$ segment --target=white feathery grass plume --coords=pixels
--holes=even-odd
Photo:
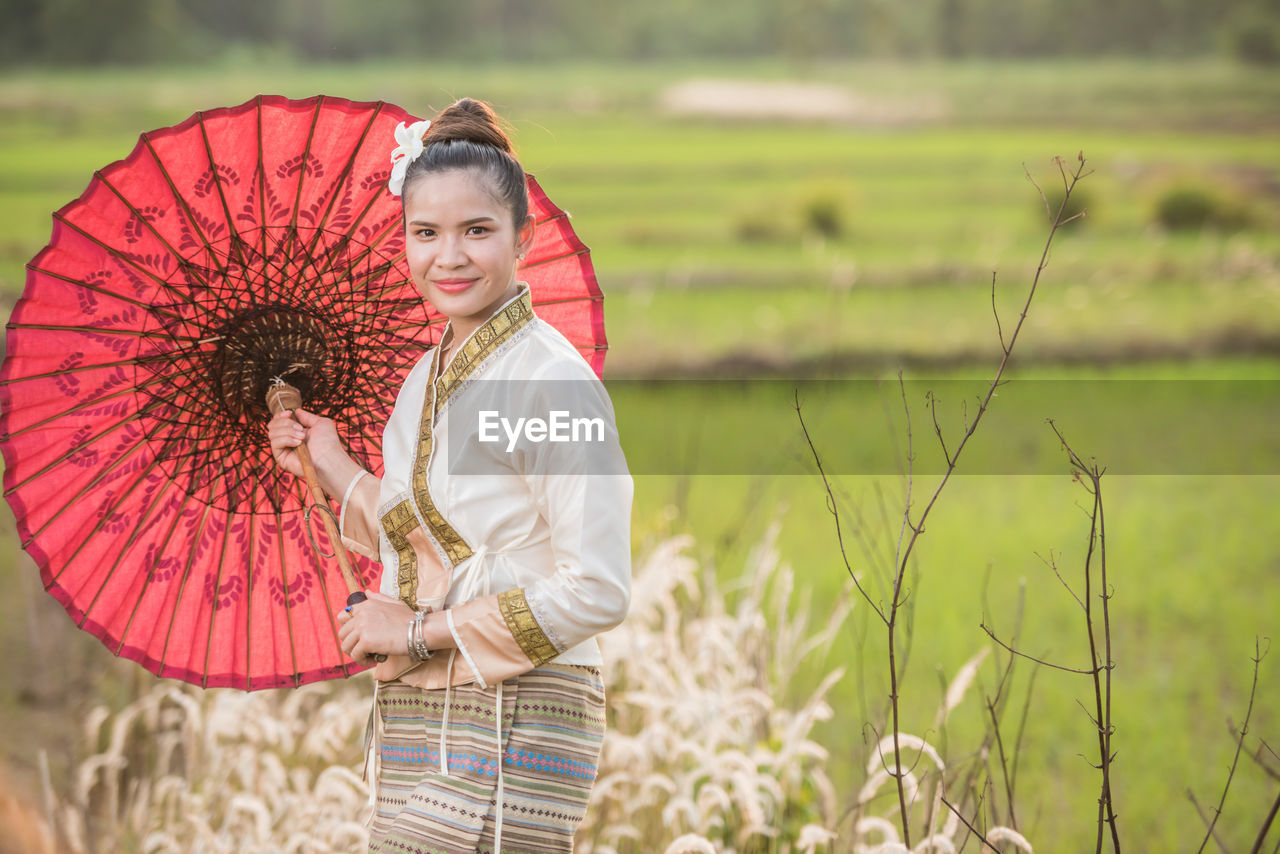
[[[696,803],[689,795],[680,795],[670,800],[663,808],[661,814],[663,824],[671,827],[688,826],[698,826],[700,815]]]
[[[847,581],[841,591],[822,630],[804,640],[799,647],[799,659],[807,658],[815,650],[829,648],[836,635],[844,626],[846,620],[853,611],[855,602],[851,594],[853,586],[852,581]]]
[[[103,725],[110,717],[110,710],[104,706],[96,706],[89,711],[85,718],[82,731],[85,744],[93,745],[95,750],[99,742],[100,732]]]
[[[705,838],[696,834],[685,834],[673,841],[665,850],[664,854],[718,854],[717,850],[713,844]]]
[[[837,838],[837,834],[819,825],[810,824],[802,827],[795,844],[799,854],[816,854],[818,848],[834,842]]]
[[[661,542],[638,564],[630,617],[602,639],[613,722],[604,740],[590,812],[577,848],[584,854],[609,854],[641,847],[655,851],[674,838],[702,850],[729,852],[766,844],[773,850],[814,850],[822,828],[836,824],[837,800],[825,767],[827,752],[811,738],[813,727],[832,713],[824,698],[841,673],[832,673],[799,708],[782,702],[799,659],[828,645],[810,634],[807,607],[794,605],[796,577],[777,557],[775,525],[744,568],[741,587],[727,594],[710,568],[691,558],[688,537]],[[351,819],[364,814],[368,791],[359,774],[362,737],[370,706],[371,682],[361,676],[350,681],[251,694],[162,684],[114,714],[98,709],[85,719],[86,752],[69,803],[54,804],[65,838],[79,841],[72,850],[134,850],[241,854],[288,851],[314,853],[358,850],[368,842],[365,831]],[[827,623],[828,634],[844,618]]]
[[[640,829],[633,825],[624,823],[619,825],[615,828],[619,839],[628,839],[636,841],[642,841],[644,837]]]
[[[101,754],[90,758],[82,763],[77,770],[74,796],[77,804],[82,806],[87,810],[91,800],[93,790],[100,784],[100,778],[109,778],[113,776],[112,772],[117,772],[123,769],[126,764],[125,760],[117,755]]]
[[[985,837],[988,843],[1010,843],[1029,854],[1034,854],[1031,844],[1025,837],[1013,829],[1003,826],[996,826],[986,832]]]
[[[939,851],[943,854],[956,854],[957,849],[954,843],[948,836],[941,834],[933,834],[919,842],[912,850],[912,854],[934,854]]]
[[[327,754],[332,741],[312,742],[310,751],[305,736],[317,714],[327,720],[363,720],[369,708],[367,693],[349,683],[315,692],[266,692],[254,696],[220,691],[201,692],[189,686],[159,686],[112,717],[111,737],[105,751],[80,763],[77,802],[61,810],[81,814],[79,838],[94,837],[98,850],[122,850],[126,839],[142,840],[146,850],[211,852],[344,851],[363,846],[361,829],[346,817],[359,815],[368,791],[354,769],[359,761],[359,740],[351,737],[347,751],[350,765],[334,765]],[[116,757],[139,757],[144,767],[124,767]],[[322,714],[316,710],[327,705],[343,711]],[[112,804],[111,792],[120,792],[122,803]],[[104,804],[106,809],[88,810],[89,803]]]
[[[894,774],[882,767],[871,774],[859,792],[858,803],[865,805],[875,798],[880,788],[894,780]],[[907,771],[902,773],[902,781],[905,798],[910,802],[914,802],[919,793],[919,780],[913,772]]]
[[[835,821],[837,799],[825,771],[826,751],[810,739],[813,725],[831,714],[824,697],[831,679],[799,710],[779,702],[795,669],[798,649],[809,641],[805,609],[793,607],[794,574],[781,565],[773,541],[776,525],[749,559],[739,582],[728,594],[712,570],[687,557],[688,538],[660,542],[636,566],[632,611],[623,624],[602,638],[614,723],[605,738],[596,790],[578,850],[598,854],[623,847],[620,827],[641,827],[647,847],[693,832],[726,851],[776,837],[772,850],[789,850],[805,824],[830,825]]]
[[[819,815],[834,817],[838,815],[838,796],[834,784],[826,775],[815,775],[810,779],[810,783],[816,790],[817,796],[821,805]],[[823,762],[827,758],[824,750]]]
[[[699,813],[699,824],[706,826],[710,824],[709,818],[719,813],[729,812],[733,807],[733,799],[723,787],[713,782],[708,782],[700,787],[696,796],[696,803]]]
[[[271,816],[263,801],[258,798],[245,794],[238,794],[231,797],[228,803],[223,829],[239,827],[241,836],[248,834],[255,842],[262,843],[269,839],[271,824]]]
[[[167,832],[158,831],[147,835],[142,844],[142,851],[146,854],[177,854],[181,849],[176,839]]]
[[[891,842],[895,843],[899,841],[898,828],[887,819],[874,816],[860,818],[856,823],[854,829],[855,835],[860,837],[874,833],[879,833],[882,837],[881,842]]]
[[[867,772],[871,773],[878,767],[887,766],[891,769],[900,767],[909,768],[911,764],[893,756],[894,742],[893,733],[882,737],[868,762]],[[940,771],[945,771],[946,766],[936,749],[922,738],[905,732],[898,732],[897,739],[899,748],[917,751],[929,757]]]
[[[758,828],[769,827],[769,822],[766,806],[771,806],[779,800],[775,797],[760,798],[762,786],[758,788],[754,784],[758,781],[763,784],[767,778],[753,774],[736,774],[732,780],[734,793],[733,802],[741,816],[743,825],[742,832],[747,834],[759,832]]]
[[[61,834],[63,839],[72,852],[76,854],[85,854],[88,850],[88,836],[83,814],[73,805],[60,806],[55,809],[60,820],[57,826],[57,832]]]
[[[976,677],[980,667],[990,652],[990,647],[982,647],[979,652],[962,665],[949,684],[942,705],[939,709],[934,725],[935,729],[940,729],[951,713],[961,702]]]
[[[656,795],[663,796],[670,796],[675,790],[675,785],[669,776],[656,772],[650,772],[640,783],[640,788],[641,792],[652,792]]]

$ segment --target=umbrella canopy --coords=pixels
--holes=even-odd
[[[403,377],[444,329],[407,279],[399,201],[386,190],[395,125],[415,118],[390,104],[260,96],[242,105],[197,113],[179,125],[143,134],[132,154],[96,173],[82,196],[55,213],[51,243],[29,263],[26,288],[9,321],[0,385],[0,440],[5,462],[4,484],[23,546],[39,565],[44,584],[79,626],[155,673],[204,685],[262,689],[348,675],[359,669],[340,652],[334,615],[348,595],[335,566],[315,553],[303,517],[308,498],[269,456],[264,396],[272,377],[282,376],[303,392],[307,408],[337,420],[351,453],[379,474],[381,432]],[[605,349],[601,297],[586,248],[531,176],[528,182],[537,235],[522,272],[539,315],[558,327],[601,373]],[[356,570],[366,584],[376,585],[377,565],[356,557]]]

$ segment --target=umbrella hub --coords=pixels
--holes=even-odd
[[[343,380],[351,372],[350,358],[337,331],[323,319],[292,306],[275,306],[254,309],[236,314],[223,330],[217,360],[221,367],[220,382],[223,399],[236,419],[265,420],[270,417],[263,395],[276,377],[284,378],[302,393],[304,400],[332,400]]]

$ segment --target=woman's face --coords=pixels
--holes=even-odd
[[[488,319],[498,307],[516,294],[515,276],[520,257],[533,241],[533,219],[531,215],[517,230],[510,211],[484,186],[485,176],[469,171],[456,170],[425,175],[413,181],[404,197],[407,262],[415,285],[427,300],[451,321],[456,337],[464,337]]]

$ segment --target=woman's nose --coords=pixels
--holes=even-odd
[[[466,263],[467,258],[464,243],[460,239],[445,236],[441,239],[435,262],[442,266],[452,267],[461,265]]]

